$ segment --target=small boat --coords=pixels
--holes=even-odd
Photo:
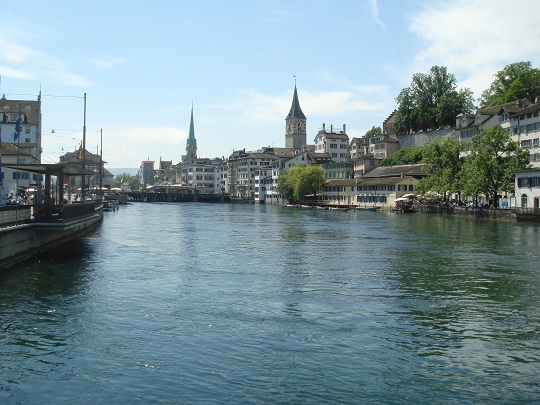
[[[104,200],[103,203],[103,211],[114,211],[117,209],[117,205],[119,204],[117,200]]]
[[[303,204],[299,206],[301,207],[299,208],[306,209],[312,209],[315,207],[311,205],[307,205]]]
[[[286,207],[293,208],[297,208],[300,206],[297,204],[285,204],[282,206]]]
[[[353,211],[373,211],[373,212],[377,211],[382,208],[379,206],[374,206],[370,207],[354,207]]]
[[[338,211],[348,211],[349,209],[349,207],[329,207],[329,210]]]
[[[315,208],[315,209],[324,210],[328,210],[328,207],[326,206],[320,206],[316,205]]]
[[[128,197],[127,195],[115,193],[116,194],[109,194],[102,196],[104,197],[104,201],[116,201],[118,205],[119,204],[122,205],[126,205],[128,201]]]
[[[396,212],[407,213],[412,213],[416,212],[413,206],[413,199],[408,197],[399,197],[401,198],[397,198],[393,201],[395,202],[395,207],[392,207],[392,211]]]

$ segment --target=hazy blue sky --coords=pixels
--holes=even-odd
[[[193,101],[198,154],[203,157],[229,156],[233,149],[254,150],[263,146],[284,147],[285,118],[291,105],[295,76],[302,110],[307,117],[308,144],[323,125],[346,126],[349,137],[360,136],[373,126],[379,126],[396,106],[395,99],[401,89],[409,86],[413,73],[428,72],[432,65],[446,66],[456,77],[460,87],[469,87],[477,96],[491,84],[494,74],[509,63],[530,60],[535,68],[540,66],[540,1],[532,0],[509,3],[505,0],[349,0],[247,0],[243,1],[121,0],[0,0],[0,60],[1,92],[11,99],[35,99],[42,90],[44,162],[55,162],[64,151],[74,150],[82,137],[83,111],[83,93],[87,93],[87,148],[94,152],[99,144],[99,130],[103,129],[104,158],[110,167],[138,167],[144,159],[181,161],[189,129],[190,110]]]

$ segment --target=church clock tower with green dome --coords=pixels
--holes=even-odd
[[[291,108],[285,120],[286,124],[285,147],[297,150],[302,150],[306,145],[306,140],[307,136],[306,131],[306,118],[301,109],[298,99],[296,84],[295,85],[293,99]]]

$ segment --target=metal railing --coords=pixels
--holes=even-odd
[[[19,224],[26,223],[31,221],[31,206],[22,205],[20,206],[0,206],[0,228],[2,228]]]
[[[4,228],[22,224],[36,222],[34,223],[61,222],[68,221],[94,214],[97,206],[98,208],[103,202],[100,199],[96,200],[58,205],[40,205],[0,206],[0,228]]]

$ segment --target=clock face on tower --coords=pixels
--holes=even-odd
[[[297,133],[300,134],[304,134],[305,132],[305,124],[306,123],[301,120],[291,120],[286,122],[286,132],[289,134]]]

